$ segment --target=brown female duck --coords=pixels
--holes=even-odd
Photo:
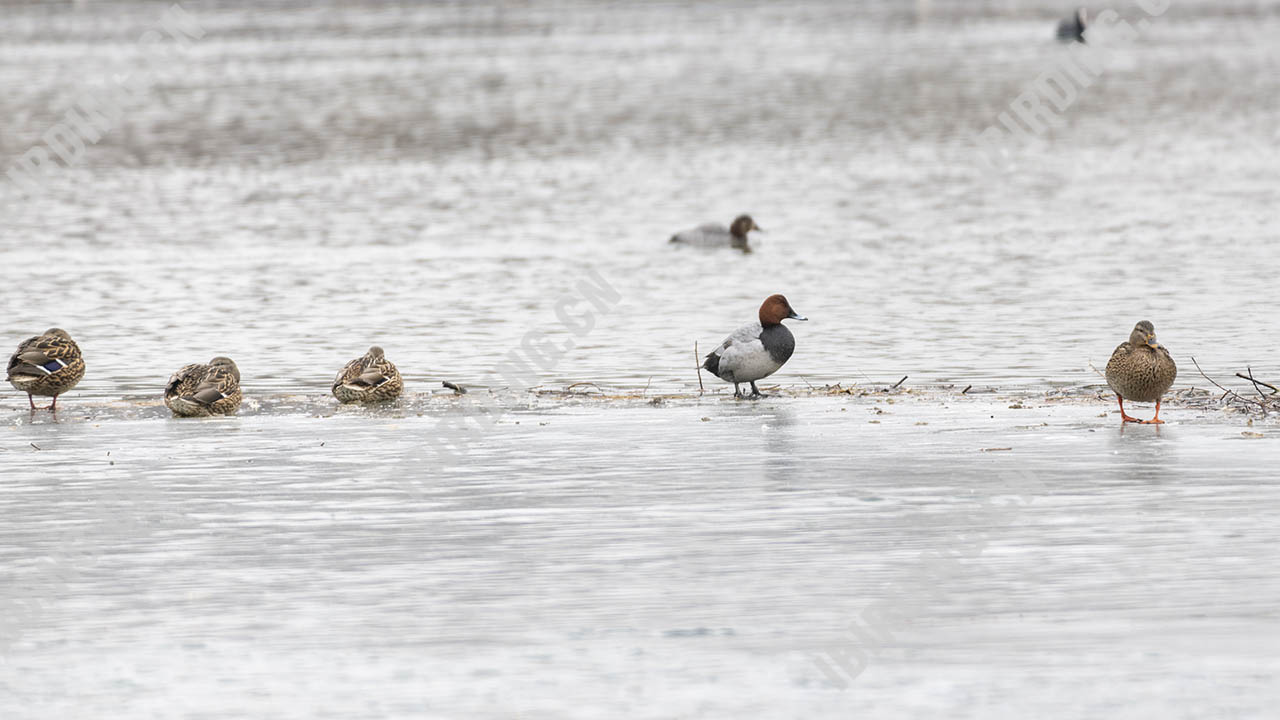
[[[208,364],[194,364],[186,365],[171,376],[165,388],[164,403],[176,416],[197,417],[234,414],[238,409],[242,399],[240,384],[240,374],[235,363],[227,357],[214,357]]]
[[[1177,372],[1176,366],[1167,349],[1157,343],[1153,324],[1145,320],[1136,324],[1128,340],[1116,348],[1106,367],[1106,378],[1109,386],[1117,395],[1123,422],[1142,422],[1146,424],[1162,424],[1159,413],[1162,396],[1174,382]],[[1154,402],[1156,406],[1154,418],[1148,421],[1142,421],[1125,414],[1123,403],[1125,399],[1138,402]]]
[[[338,374],[333,381],[331,389],[335,397],[342,403],[372,403],[392,400],[400,395],[403,389],[403,382],[396,366],[386,359],[382,347],[372,346],[366,354],[349,362]]]
[[[67,332],[58,328],[51,328],[42,335],[24,340],[9,361],[7,371],[7,379],[17,390],[27,393],[31,410],[36,410],[32,395],[52,396],[53,400],[48,409],[56,412],[56,398],[71,389],[84,377],[85,367],[79,347]]]

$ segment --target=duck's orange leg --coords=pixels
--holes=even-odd
[[[1155,410],[1155,414],[1152,420],[1144,421],[1143,420],[1143,424],[1164,424],[1164,421],[1159,419],[1159,412],[1161,404],[1160,400],[1157,400]]]
[[[31,411],[35,411],[37,408],[34,403],[33,397],[31,393],[28,393],[28,398]]]
[[[1130,422],[1139,423],[1143,421],[1127,415],[1124,410],[1123,403],[1123,397],[1117,394],[1120,410],[1122,418],[1122,422]]]
[[[57,395],[55,395],[49,408],[49,410],[56,413],[56,407]]]

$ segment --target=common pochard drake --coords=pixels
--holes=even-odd
[[[782,294],[768,296],[760,307],[757,321],[743,326],[730,335],[718,348],[706,356],[703,367],[720,378],[735,385],[735,397],[743,398],[739,383],[750,383],[753,398],[762,396],[754,382],[772,374],[782,367],[793,354],[795,342],[792,332],[782,324],[783,319],[808,320],[796,313]]]
[[[741,250],[745,253],[752,251],[748,243],[748,233],[751,231],[764,232],[749,215],[740,215],[728,228],[718,223],[708,223],[682,231],[672,236],[668,242],[703,247],[729,247]]]

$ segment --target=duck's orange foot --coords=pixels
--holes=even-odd
[[[1164,424],[1164,421],[1160,420],[1159,413],[1161,408],[1161,404],[1160,400],[1157,400],[1154,414],[1153,419],[1145,422],[1144,424]]]
[[[1137,418],[1132,417],[1122,412],[1122,422],[1129,423],[1143,423],[1145,422]]]

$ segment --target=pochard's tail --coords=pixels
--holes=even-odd
[[[714,375],[719,376],[719,365],[720,357],[714,352],[707,354],[702,367],[710,372]]]

